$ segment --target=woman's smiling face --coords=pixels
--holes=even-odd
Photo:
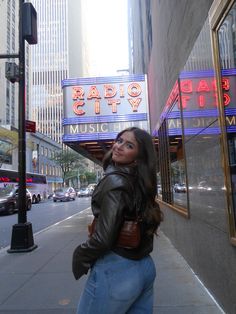
[[[112,160],[117,164],[123,165],[127,165],[133,163],[136,159],[138,155],[139,149],[138,144],[132,131],[126,131],[118,138],[113,146],[112,151]]]

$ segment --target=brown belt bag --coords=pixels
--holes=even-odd
[[[140,226],[141,220],[138,216],[135,220],[125,220],[121,228],[116,245],[116,246],[128,249],[134,249],[138,247],[140,243],[141,237],[141,230]],[[90,237],[91,237],[95,230],[95,226],[98,218],[94,218],[91,224],[88,225],[89,238]]]

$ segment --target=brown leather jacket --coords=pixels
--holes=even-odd
[[[91,203],[93,215],[98,218],[95,231],[91,238],[77,247],[73,254],[72,267],[73,273],[76,279],[79,279],[83,274],[87,274],[88,271],[96,261],[96,260],[110,251],[112,251],[121,256],[131,259],[140,259],[149,254],[153,248],[153,236],[148,236],[143,230],[140,246],[136,249],[128,249],[116,247],[116,243],[121,226],[125,216],[130,217],[135,217],[135,200],[139,207],[145,208],[145,201],[137,187],[136,170],[134,167],[116,167],[110,164],[105,171],[105,176],[99,183],[95,189],[93,194]]]

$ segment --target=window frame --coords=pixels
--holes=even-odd
[[[225,0],[221,2],[215,0],[213,4],[209,13],[209,18],[211,33],[211,37],[213,49],[213,60],[216,80],[217,88],[217,93],[219,108],[219,122],[221,131],[222,139],[222,162],[224,170],[226,191],[227,207],[226,211],[227,211],[229,230],[230,241],[232,245],[236,246],[236,218],[234,212],[234,208],[233,199],[231,195],[232,188],[231,179],[228,145],[225,114],[224,107],[223,98],[223,94],[221,82],[222,78],[221,72],[220,51],[218,37],[218,32],[233,5],[236,1],[234,0]]]

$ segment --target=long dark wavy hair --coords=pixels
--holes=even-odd
[[[147,132],[139,128],[135,127],[131,127],[121,131],[117,136],[115,141],[125,132],[132,132],[135,138],[138,143],[138,155],[136,159],[137,166],[138,184],[141,191],[143,197],[145,201],[146,207],[144,211],[144,220],[148,226],[148,233],[151,234],[156,233],[158,227],[163,219],[163,214],[160,209],[159,205],[156,200],[157,188],[157,164],[156,151],[152,139],[151,135]],[[103,160],[103,168],[106,169],[108,165],[112,163],[112,148],[105,156]]]

